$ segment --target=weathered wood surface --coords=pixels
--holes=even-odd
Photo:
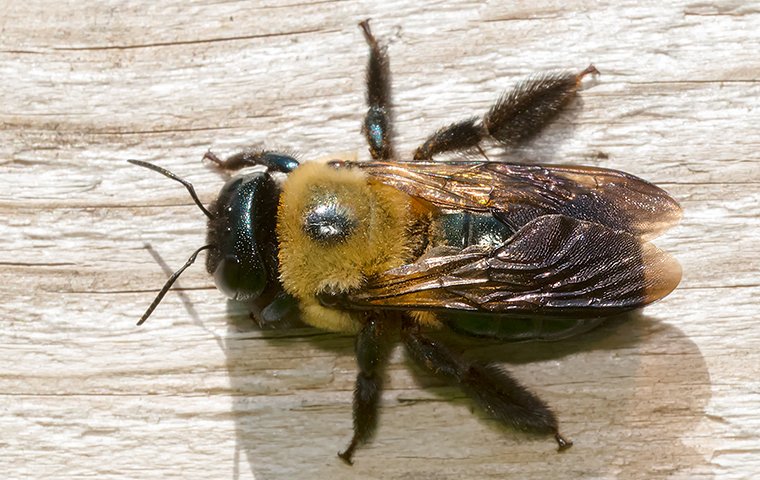
[[[3,240],[0,252],[0,468],[3,478],[471,478],[749,478],[760,474],[760,285],[758,277],[760,250],[760,3],[679,1],[593,2],[534,0],[513,2],[191,2],[0,2],[0,230]],[[276,334],[256,331],[241,310],[224,302],[201,266],[190,269],[143,328],[133,324],[167,277],[204,239],[204,219],[179,185],[126,163],[128,157],[156,162],[192,180],[205,201],[212,200],[223,179],[199,161],[208,147],[223,155],[251,143],[285,147],[310,158],[348,150],[367,158],[360,134],[366,49],[356,22],[370,16],[377,34],[390,43],[399,144],[406,153],[438,125],[483,111],[514,79],[541,70],[597,65],[603,74],[542,138],[514,154],[516,158],[591,164],[626,170],[664,186],[682,202],[686,214],[680,226],[656,242],[680,259],[685,273],[680,289],[637,319],[604,327],[582,338],[559,344],[468,347],[467,354],[497,358],[558,411],[563,431],[577,443],[567,453],[555,454],[552,439],[531,437],[498,428],[455,390],[413,369],[398,350],[389,369],[380,429],[373,444],[359,451],[352,469],[334,456],[350,437],[353,378],[352,338],[305,329]]]

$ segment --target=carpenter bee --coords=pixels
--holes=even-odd
[[[376,426],[383,371],[392,344],[400,338],[410,357],[425,370],[458,385],[492,416],[518,429],[553,435],[561,451],[573,443],[560,434],[556,417],[546,404],[495,364],[470,363],[424,332],[429,329],[450,329],[461,334],[507,340],[557,340],[587,331],[613,315],[640,308],[668,295],[678,285],[682,271],[674,259],[648,242],[679,221],[682,209],[664,190],[630,174],[596,167],[507,163],[464,157],[466,152],[485,154],[480,146],[492,140],[507,147],[519,146],[539,132],[576,95],[585,76],[598,73],[592,65],[578,72],[550,73],[528,78],[500,97],[485,114],[444,126],[427,138],[411,157],[398,157],[393,147],[388,56],[371,32],[368,20],[359,23],[370,51],[367,69],[367,111],[362,128],[372,161],[299,162],[290,155],[266,150],[247,151],[223,160],[208,152],[205,157],[227,172],[257,166],[259,170],[244,172],[227,181],[215,202],[206,210],[189,183],[156,165],[132,161],[183,183],[208,218],[208,244],[200,248],[167,282],[138,324],[146,320],[177,278],[203,250],[208,250],[206,266],[219,289],[232,299],[249,303],[258,322],[273,327],[295,317],[316,328],[355,334],[358,371],[354,396],[354,433],[341,458],[350,464],[356,448],[370,439]],[[443,153],[471,160],[433,160]],[[275,180],[276,171],[286,176],[282,183]]]

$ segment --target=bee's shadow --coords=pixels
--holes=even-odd
[[[580,335],[556,341],[512,341],[462,335],[449,329],[427,332],[428,335],[462,358],[466,362],[474,364],[499,364],[508,371],[513,367],[517,370],[523,365],[546,363],[557,363],[568,357],[581,354],[587,355],[595,351],[608,352],[635,350],[647,330],[656,327],[656,321],[635,312],[612,317],[597,327]],[[431,375],[430,372],[411,361],[407,361],[413,376],[419,385],[435,392],[440,399],[455,397],[464,400],[464,395],[458,388],[439,378]],[[503,426],[497,422],[489,422],[500,430]],[[539,385],[541,372],[537,372],[536,378]],[[483,412],[480,417],[488,418]],[[415,401],[407,398],[406,402]]]
[[[673,458],[673,472],[697,467],[698,452],[682,440],[703,419],[711,394],[710,379],[704,359],[696,344],[676,327],[636,312],[610,319],[595,329],[579,336],[555,342],[532,342],[514,343],[466,338],[449,333],[434,335],[470,362],[501,364],[518,378],[520,382],[550,404],[559,419],[561,430],[584,449],[595,448],[594,459],[585,463],[588,473],[597,470],[595,476],[603,477],[610,473],[611,458],[628,458],[630,469],[622,468],[621,476],[634,476],[643,473],[637,469],[649,458]],[[418,383],[427,387],[435,394],[434,401],[452,401],[469,406],[483,423],[521,444],[528,438],[547,443],[549,439],[518,432],[491,418],[458,390],[433,377],[423,369],[413,365],[412,372]],[[409,404],[431,401],[429,395],[421,397],[412,392],[399,400]]]
[[[701,420],[710,395],[709,376],[702,356],[695,345],[677,328],[637,313],[610,319],[599,327],[580,336],[556,342],[507,342],[467,337],[445,331],[426,333],[469,361],[502,364],[530,389],[554,406],[561,423],[575,425],[567,434],[579,444],[591,442],[578,425],[603,420],[613,426],[594,433],[594,447],[605,452],[593,466],[603,477],[609,465],[602,461],[622,450],[633,457],[644,458],[666,448],[669,452],[692,450],[679,440]],[[234,399],[238,455],[242,452],[250,468],[257,473],[290,468],[289,456],[283,445],[314,410],[343,426],[350,424],[351,389],[339,391],[344,402],[314,405],[314,401],[326,392],[338,374],[345,377],[335,384],[346,385],[346,375],[353,377],[354,337],[349,335],[328,333],[309,327],[260,331],[243,307],[230,302],[228,306],[229,334],[226,350]],[[475,406],[461,391],[418,367],[410,360],[403,360],[414,380],[426,393],[407,389],[394,395],[401,408],[417,408],[413,404],[434,401]],[[483,423],[519,443],[533,437],[507,428],[473,407]],[[281,356],[275,363],[291,370],[261,372],[248,357],[267,354]],[[581,392],[562,394],[568,397],[560,402],[544,392],[563,385],[585,385]],[[680,413],[641,428],[638,420],[674,408]],[[312,440],[327,441],[337,449],[348,433],[340,431]],[[631,441],[629,428],[642,438],[640,442]],[[648,437],[667,440],[667,448],[660,442],[647,442]],[[304,392],[310,392],[308,405],[302,400]],[[695,456],[672,453],[675,457],[687,459]],[[590,409],[597,418],[585,419]],[[536,437],[537,442],[552,442],[544,437]],[[385,386],[393,390],[393,382],[388,379]],[[282,407],[291,412],[284,416]],[[259,347],[249,342],[263,342]]]

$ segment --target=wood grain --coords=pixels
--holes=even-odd
[[[0,279],[4,301],[0,307],[0,463],[4,478],[389,478],[751,478],[760,471],[760,323],[760,245],[760,2],[677,1],[305,2],[31,2],[0,1],[0,234]],[[352,338],[304,328],[275,334],[256,330],[238,306],[226,304],[200,266],[189,270],[143,328],[133,325],[168,275],[204,240],[204,219],[180,186],[125,163],[129,157],[155,162],[193,181],[203,200],[212,201],[223,179],[199,160],[208,147],[223,155],[252,144],[290,149],[305,159],[346,151],[368,157],[360,134],[366,49],[356,22],[371,16],[374,31],[390,45],[399,150],[408,153],[437,126],[484,111],[497,94],[523,75],[556,68],[581,69],[593,61],[602,74],[544,136],[504,158],[598,165],[628,171],[665,187],[683,204],[685,216],[680,226],[656,242],[681,260],[684,282],[674,294],[628,322],[616,322],[568,343],[532,345],[464,345],[465,354],[498,359],[557,410],[564,433],[576,442],[570,451],[556,455],[552,441],[503,430],[473,408],[461,393],[410,367],[399,350],[393,354],[377,439],[357,454],[355,467],[344,466],[334,455],[351,437]]]

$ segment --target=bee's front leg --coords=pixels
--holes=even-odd
[[[389,324],[376,317],[370,317],[366,324],[357,336],[355,346],[357,363],[359,368],[354,394],[353,409],[354,433],[350,442],[346,449],[338,454],[347,464],[352,465],[352,457],[356,448],[370,439],[377,425],[379,403],[382,389],[382,373],[387,361],[391,343],[388,338]]]
[[[220,169],[228,171],[236,171],[244,168],[256,166],[265,166],[270,171],[288,173],[296,168],[300,163],[290,155],[283,153],[272,151],[256,149],[247,149],[230,156],[223,160],[211,151],[207,151],[203,156],[203,160],[207,160],[213,163]]]

